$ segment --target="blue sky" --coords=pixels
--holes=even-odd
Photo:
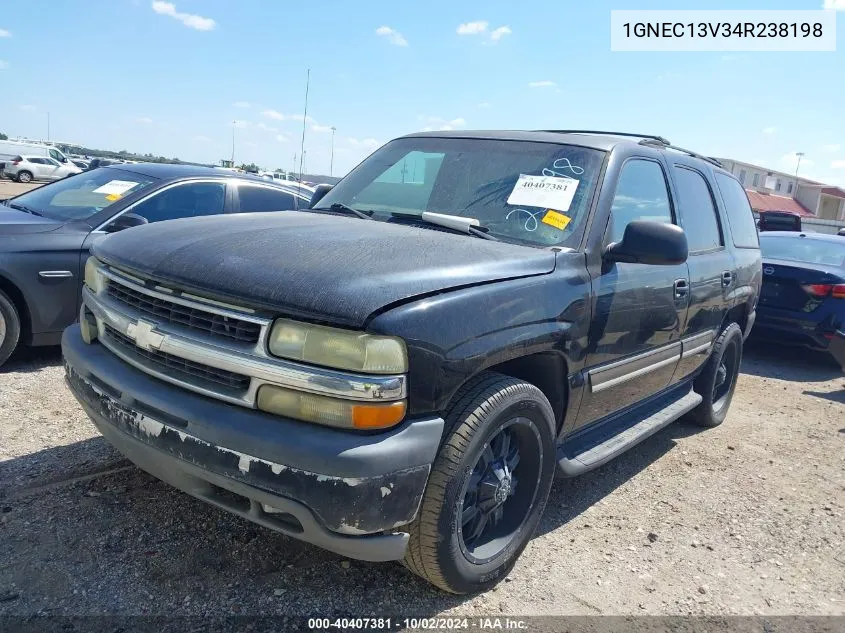
[[[611,53],[609,43],[610,9],[821,9],[823,0],[791,0],[682,2],[520,2],[505,1],[347,2],[328,0],[318,4],[275,0],[173,0],[79,0],[75,2],[23,2],[0,14],[0,131],[14,136],[45,137],[47,111],[51,118],[51,137],[106,149],[146,152],[211,163],[231,155],[232,121],[237,119],[235,159],[271,168],[290,168],[299,152],[306,68],[311,68],[306,170],[328,174],[332,125],[336,127],[334,174],[346,172],[377,146],[398,135],[427,128],[574,128],[623,130],[664,135],[677,144],[709,154],[764,164],[770,168],[794,170],[794,151],[805,151],[800,174],[845,186],[845,0],[826,0],[838,8],[839,51],[831,53]]]

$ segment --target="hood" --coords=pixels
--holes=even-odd
[[[35,215],[25,212],[10,208],[4,204],[0,204],[0,237],[7,235],[14,235],[38,233],[50,231],[54,230],[62,226],[63,222],[61,221]]]
[[[462,286],[548,273],[554,269],[554,252],[433,230],[334,215],[290,211],[277,213],[212,216],[150,224],[110,235],[95,246],[95,254],[106,262],[129,269],[162,283],[228,302],[297,317],[360,328],[371,313],[392,304]]]

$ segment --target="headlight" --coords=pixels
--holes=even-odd
[[[96,257],[90,256],[86,261],[84,273],[84,282],[94,293],[99,292],[101,276],[98,269],[99,261]]]
[[[257,404],[259,409],[270,413],[339,428],[368,430],[389,428],[400,422],[405,416],[406,406],[404,401],[382,404],[370,404],[313,394],[270,385],[263,385],[258,389]]]
[[[407,369],[407,353],[403,340],[396,337],[374,335],[293,321],[286,319],[279,319],[274,323],[269,339],[269,352],[275,356],[333,368],[378,374],[404,373]]]

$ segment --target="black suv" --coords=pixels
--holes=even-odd
[[[660,137],[570,131],[417,133],[392,141],[374,153],[333,188],[318,187],[309,210],[262,216],[227,216],[153,224],[110,236],[96,245],[87,265],[80,323],[64,331],[63,347],[70,387],[105,437],[139,466],[186,492],[262,525],[350,557],[374,561],[397,560],[442,589],[457,593],[481,591],[505,577],[526,545],[543,512],[556,467],[569,477],[596,468],[683,415],[708,428],[725,420],[738,375],[744,335],[752,328],[761,280],[761,259],[752,211],[742,186],[715,161],[672,146]]]

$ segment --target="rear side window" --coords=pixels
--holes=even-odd
[[[130,209],[131,212],[143,216],[150,222],[156,222],[189,217],[221,214],[224,210],[225,198],[225,185],[221,183],[200,182],[181,184],[155,194],[150,198]]]
[[[680,221],[686,235],[690,252],[699,252],[719,248],[722,244],[717,215],[711,191],[704,177],[698,172],[679,166],[675,166],[673,171],[675,184],[678,192]]]
[[[246,186],[241,185],[238,189],[241,212],[262,212],[292,210],[297,208],[296,197],[289,193],[268,187]]]
[[[757,230],[747,195],[741,185],[734,179],[718,172],[715,177],[725,205],[734,245],[743,248],[759,248],[759,242]]]
[[[667,187],[663,170],[657,162],[646,160],[630,160],[624,165],[620,174],[611,210],[611,222],[609,232],[609,241],[617,242],[622,239],[628,223],[635,220],[645,220],[669,223],[673,222]]]

